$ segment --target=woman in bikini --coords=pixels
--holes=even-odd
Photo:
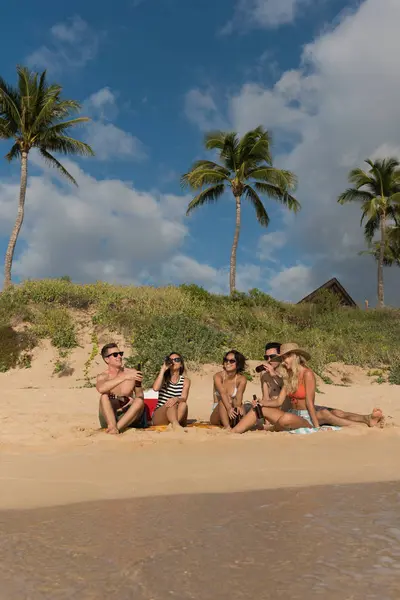
[[[247,380],[243,374],[245,370],[246,360],[244,356],[235,349],[225,354],[223,361],[223,371],[218,372],[214,377],[214,399],[213,410],[210,419],[212,425],[222,426],[226,429],[230,431],[232,422],[239,416],[241,417],[244,413],[243,402],[243,395],[247,384]]]
[[[191,383],[189,378],[185,377],[185,366],[183,358],[179,353],[173,352],[167,356],[153,385],[153,390],[159,392],[157,405],[152,418],[153,425],[165,425],[172,424],[172,428],[178,428],[186,425],[187,421],[188,411],[187,402]]]
[[[281,431],[312,427],[317,428],[323,425],[331,425],[343,427],[363,424],[371,427],[379,425],[383,419],[383,415],[380,409],[374,409],[370,415],[363,415],[315,405],[316,379],[312,370],[307,367],[306,362],[311,356],[296,344],[289,343],[281,346],[281,351],[279,356],[282,366],[281,370],[284,384],[278,399],[270,402],[262,408],[263,414],[273,426],[273,431]],[[288,396],[291,406],[287,412],[282,411],[280,407]],[[233,431],[239,433],[245,424],[241,422]]]

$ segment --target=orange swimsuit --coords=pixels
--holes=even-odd
[[[288,395],[291,401],[292,408],[297,409],[298,405],[300,401],[306,401],[306,390],[304,380],[304,371],[302,375],[300,375],[297,390],[293,393]]]

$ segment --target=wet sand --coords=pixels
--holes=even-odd
[[[170,598],[190,600],[261,598],[310,599],[323,597],[327,600],[394,600],[400,597],[400,483],[328,486],[227,494],[180,495],[87,503],[48,508],[0,512],[0,598],[6,600],[60,600],[73,599],[163,600]]]

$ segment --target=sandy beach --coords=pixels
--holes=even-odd
[[[131,430],[115,438],[98,429],[98,396],[94,388],[84,388],[83,360],[88,348],[78,348],[71,357],[71,374],[61,377],[52,374],[57,355],[48,343],[35,351],[32,368],[0,374],[3,396],[0,415],[0,558],[1,600],[127,599],[160,600],[171,597],[181,600],[212,598],[218,588],[218,599],[266,598],[314,598],[323,593],[326,599],[398,598],[398,510],[400,435],[399,387],[377,384],[364,370],[332,364],[328,374],[337,383],[351,380],[351,386],[318,384],[318,403],[365,413],[380,405],[388,419],[383,429],[362,427],[304,435],[252,432],[239,436],[218,429],[190,428],[179,432]],[[219,366],[207,364],[202,370],[190,373],[192,388],[189,400],[190,418],[208,419],[212,400],[212,378]],[[257,376],[246,389],[245,400],[260,390]],[[102,365],[96,358],[90,374],[98,373]]]
[[[0,435],[2,492],[0,496],[0,508],[9,509],[57,505],[76,502],[170,494],[195,493],[222,493],[268,489],[283,487],[398,480],[399,476],[397,456],[400,452],[400,418],[399,387],[386,384],[378,385],[360,369],[336,366],[330,370],[332,374],[344,371],[355,382],[348,386],[319,384],[318,403],[367,414],[375,406],[380,406],[388,418],[385,429],[352,428],[336,432],[327,432],[304,436],[286,433],[272,434],[254,431],[239,437],[222,431],[192,428],[182,432],[159,432],[130,430],[115,439],[99,430],[97,421],[98,397],[95,389],[82,388],[82,359],[86,349],[77,349],[71,361],[74,373],[66,378],[51,374],[56,355],[49,345],[38,349],[32,368],[0,374],[3,397],[0,415],[1,431]],[[192,388],[189,401],[190,417],[202,420],[208,419],[211,409],[212,376],[219,367],[210,365],[198,372],[190,373]],[[259,381],[257,376],[247,387],[246,398],[250,399],[253,393],[259,393]],[[102,367],[98,359],[92,366],[93,375]]]

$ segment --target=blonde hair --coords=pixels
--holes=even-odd
[[[298,388],[299,384],[299,379],[301,367],[305,366],[306,362],[303,357],[293,353],[293,360],[291,369],[289,370],[282,365],[279,368],[279,373],[283,379],[284,386],[288,394],[294,394]]]

